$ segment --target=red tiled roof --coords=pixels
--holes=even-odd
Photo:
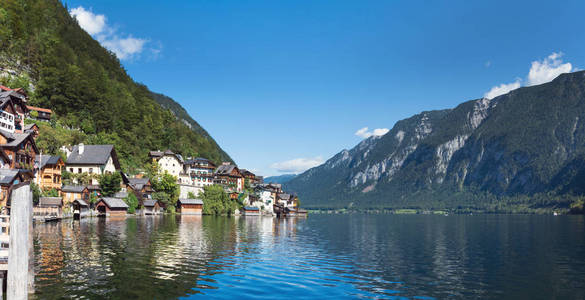
[[[27,106],[28,109],[31,110],[44,112],[48,113],[52,113],[52,110],[44,108],[42,108],[31,106]]]

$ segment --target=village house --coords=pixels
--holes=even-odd
[[[39,127],[34,123],[32,124],[30,124],[24,125],[24,133],[31,133],[34,139],[36,140],[36,139],[39,135]]]
[[[228,162],[224,162],[219,166],[215,172],[215,177],[214,181],[215,183],[227,186],[231,186],[235,187],[237,192],[242,192],[244,187],[244,178],[241,173],[238,167]]]
[[[51,119],[52,112],[50,109],[42,108],[31,106],[27,106],[27,108],[29,112],[29,116],[34,119],[42,121],[50,121]],[[33,117],[33,112],[35,112],[36,116],[37,117]]]
[[[24,119],[28,113],[28,109],[26,105],[27,100],[27,96],[23,89],[11,89],[0,85],[0,101],[2,108],[3,117],[7,118],[12,125],[12,129],[3,126],[1,119],[0,122],[0,128],[4,129],[8,129],[8,131],[13,132],[22,133],[24,129]],[[12,107],[11,111],[4,107],[8,101]],[[4,113],[10,114],[12,115],[4,115]]]
[[[240,171],[243,177],[251,184],[256,184],[261,183],[255,174],[248,170],[244,169],[240,169]]]
[[[261,207],[265,211],[271,214],[273,213],[273,205],[274,205],[277,193],[278,191],[268,185],[257,185],[254,190],[258,201],[249,203],[252,205]]]
[[[0,130],[0,146],[8,158],[9,160],[8,167],[12,169],[20,169],[25,177],[23,181],[29,181],[33,179],[34,175],[33,171],[35,159],[39,152],[31,133],[10,133],[1,129]]]
[[[0,203],[1,211],[9,207],[9,201],[11,191],[11,187],[16,184],[23,182],[24,178],[19,170],[11,169],[0,169],[0,189],[1,187],[0,196]],[[3,214],[7,213],[7,211],[4,211]]]
[[[113,217],[117,217],[126,216],[128,206],[122,199],[105,197],[99,200],[95,205],[98,215],[105,216]]]
[[[37,206],[33,208],[33,214],[36,216],[42,216],[46,217],[47,216],[62,217],[62,213],[63,201],[61,197],[40,197],[39,202]]]
[[[61,192],[62,183],[62,179],[61,174],[65,164],[60,156],[42,155],[38,155],[35,159],[35,166],[36,172],[34,181],[41,189],[45,190],[49,190],[54,189]]]
[[[143,208],[142,214],[149,215],[156,215],[160,213],[161,213],[161,207],[158,201],[154,200],[144,200],[142,206],[142,210]]]
[[[258,207],[254,206],[245,206],[243,209],[243,215],[248,216],[259,216],[260,214],[260,210]]]
[[[188,159],[184,164],[184,169],[185,173],[189,176],[193,184],[200,187],[208,186],[213,184],[214,172],[216,166],[212,162],[207,159],[203,158],[195,158],[193,159]]]
[[[124,176],[125,179],[126,189],[127,192],[133,192],[139,201],[139,205],[142,205],[144,201],[151,198],[153,191],[150,180],[147,178],[142,177],[138,178],[127,178]]]
[[[76,200],[81,200],[87,203],[89,203],[90,198],[90,194],[89,190],[87,186],[73,185],[66,185],[61,188],[63,200],[64,207],[68,207]]]
[[[80,144],[73,147],[67,155],[66,169],[71,173],[76,174],[87,173],[91,175],[94,174],[98,175],[109,174],[120,171],[120,164],[115,150],[113,145],[88,145]],[[91,185],[98,185],[99,183],[96,178],[91,178]],[[69,150],[66,147],[65,150]]]
[[[183,159],[181,155],[177,154],[170,150],[163,151],[165,152],[157,151],[150,151],[149,156],[152,160],[158,164],[159,171],[162,173],[167,172],[179,179],[180,174],[184,174],[183,169]]]
[[[296,197],[297,196],[286,193],[279,193],[277,196],[277,201],[276,203],[285,208],[292,209],[296,209],[297,205]]]
[[[178,211],[180,214],[189,215],[201,215],[202,213],[203,205],[203,201],[200,199],[179,199],[177,203]]]
[[[81,199],[76,199],[71,203],[71,207],[73,214],[74,219],[78,219],[82,217],[84,217],[90,214],[89,209],[89,204],[85,201]]]

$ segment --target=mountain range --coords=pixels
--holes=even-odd
[[[286,189],[298,193],[304,206],[316,208],[417,208],[430,209],[447,208],[463,210],[504,211],[531,211],[541,209],[568,208],[571,203],[585,194],[585,71],[561,75],[551,82],[540,85],[520,88],[492,99],[483,98],[465,102],[452,109],[427,111],[397,122],[387,134],[365,139],[352,149],[341,151],[321,165],[308,170],[285,184]]]

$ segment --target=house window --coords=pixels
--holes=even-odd
[[[78,168],[78,173],[82,173],[82,168]]]
[[[70,168],[70,172],[73,173],[74,171],[74,169],[72,168]]]
[[[93,168],[89,168],[89,173],[92,174],[93,172]]]

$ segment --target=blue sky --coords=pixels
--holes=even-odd
[[[520,86],[542,83],[565,71],[572,71],[585,67],[585,1],[526,2],[494,1],[271,1],[267,0],[249,1],[150,1],[89,1],[73,0],[65,3],[83,27],[105,46],[116,52],[131,76],[154,91],[163,93],[177,100],[204,127],[241,167],[253,170],[262,175],[274,175],[302,170],[325,160],[345,148],[351,148],[367,135],[383,133],[397,121],[425,110],[449,108],[467,100],[496,95]]]

